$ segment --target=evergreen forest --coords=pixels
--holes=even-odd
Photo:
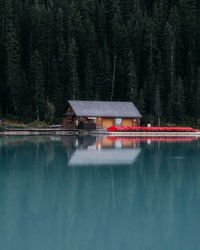
[[[53,113],[54,120],[59,122],[69,99],[80,100],[131,101],[136,105],[146,121],[161,121],[165,123],[184,124],[200,124],[200,0],[194,0],[0,0],[0,118],[10,117],[24,121],[44,120],[48,122]]]

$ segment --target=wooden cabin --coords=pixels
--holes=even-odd
[[[132,102],[121,102],[99,101],[81,101],[69,100],[66,111],[62,118],[62,128],[76,129],[77,128],[89,130],[96,129],[105,129],[112,126],[140,126],[141,115],[135,106]]]

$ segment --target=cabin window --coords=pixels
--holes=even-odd
[[[115,125],[117,126],[121,126],[122,124],[122,119],[120,118],[116,118],[115,121]]]
[[[96,123],[96,117],[88,117],[89,123],[97,124]]]

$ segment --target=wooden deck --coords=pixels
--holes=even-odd
[[[40,129],[36,129],[32,128],[34,129],[7,129],[6,131],[2,132],[0,132],[0,135],[78,135],[79,133],[80,132],[76,129],[66,129],[58,128],[52,129],[54,128]]]
[[[109,136],[124,137],[200,137],[200,132],[108,132]]]
[[[98,130],[88,131],[84,131],[88,134],[95,135],[109,136],[124,137],[200,137],[200,132],[108,132],[108,131],[104,129],[100,129]],[[83,130],[74,129],[54,128],[48,128],[46,129],[8,129],[4,132],[0,132],[0,135],[78,135]]]

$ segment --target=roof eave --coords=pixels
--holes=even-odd
[[[137,116],[107,116],[101,115],[101,116],[89,114],[89,115],[78,114],[75,116],[80,117],[90,117],[105,118],[131,118],[129,119],[133,118],[131,119],[138,118],[142,118],[141,114],[139,117],[139,115]]]

